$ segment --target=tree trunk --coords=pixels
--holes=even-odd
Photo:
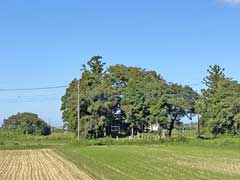
[[[131,135],[133,139],[134,137],[134,128],[132,126],[132,128],[131,131],[132,129]]]
[[[98,138],[98,129],[96,129],[96,138]]]
[[[160,122],[159,124],[158,131],[158,136],[160,140],[161,138],[162,128]]]
[[[145,129],[145,127],[143,123],[141,126],[141,133],[143,133]]]
[[[104,137],[108,136],[107,135],[107,127],[105,125],[104,130]]]
[[[140,138],[140,132],[138,130],[137,137],[139,140]]]
[[[176,118],[177,117],[175,117],[171,119],[171,121],[169,129],[169,134],[168,134],[170,138],[172,135],[172,130],[174,129],[174,125]]]
[[[198,114],[198,138],[202,137],[201,136],[200,123],[200,116]]]

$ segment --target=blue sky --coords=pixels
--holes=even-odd
[[[240,34],[240,0],[234,0],[141,0],[123,0],[119,1],[105,0],[89,0],[85,1],[73,0],[66,1],[56,0],[9,0],[0,2],[0,88],[22,88],[51,86],[68,84],[72,79],[79,76],[81,65],[94,55],[102,55],[107,65],[116,64],[131,65],[156,70],[169,81],[185,84],[199,84],[206,73],[207,67],[211,64],[219,64],[226,68],[226,74],[240,81]],[[18,92],[0,92],[0,121],[15,113],[24,111],[38,113],[41,117],[55,125],[61,125],[60,98],[64,93],[64,89]],[[203,86],[194,86],[194,89],[198,90]]]

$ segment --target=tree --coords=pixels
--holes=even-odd
[[[125,89],[123,93],[123,97],[121,102],[121,106],[124,111],[126,115],[127,122],[130,124],[132,138],[134,135],[134,131],[138,129],[139,129],[144,118],[144,95],[140,82],[137,82],[133,80],[130,80],[127,87]]]
[[[83,65],[82,76],[79,83],[80,83],[80,132],[82,136],[91,138],[96,137],[101,137],[106,134],[109,128],[109,123],[113,119],[113,115],[112,110],[116,107],[117,103],[115,96],[115,92],[110,80],[104,71],[104,63],[101,62],[102,56],[94,56],[88,61],[87,65]],[[63,118],[65,123],[69,129],[76,131],[77,127],[77,88],[78,80],[73,80],[69,87],[67,89],[65,94],[62,98],[62,106]]]
[[[223,80],[222,80],[218,82],[218,87],[215,91],[215,95],[211,97],[211,102],[209,99],[206,103],[207,103],[207,107],[205,112],[203,112],[204,124],[208,131],[214,135],[215,137],[220,134],[228,134],[235,135],[239,133],[239,124],[240,102],[240,86],[238,82],[227,79]]]
[[[123,65],[113,65],[115,66],[110,66],[107,71],[107,74],[112,83],[112,87],[115,89],[117,100],[118,98],[118,104],[120,108],[123,112],[122,114],[122,118],[125,119],[128,124],[130,124],[131,132],[132,137],[136,132],[143,131],[143,125],[145,122],[145,113],[144,100],[145,102],[144,93],[144,87],[143,80],[145,76],[145,70],[135,67],[127,67]]]
[[[219,65],[212,65],[214,66],[209,66],[209,69],[206,71],[208,72],[208,76],[204,78],[203,82],[206,86],[208,89],[208,91],[212,91],[211,92],[218,87],[218,82],[225,79],[225,75],[224,73],[225,69],[220,67]]]
[[[65,94],[62,98],[62,107],[61,105],[62,117],[63,121],[68,128],[68,129],[72,130],[76,130],[77,128],[77,91],[78,80],[76,79],[74,79],[70,84],[68,88],[66,90]],[[81,103],[81,110],[86,109],[83,107],[84,103]],[[83,102],[82,100],[81,102]]]
[[[17,114],[12,116],[5,120],[4,119],[3,128],[11,130],[15,130],[19,132],[19,133],[26,134],[46,135],[52,134],[49,126],[43,120],[39,118],[37,114],[29,113],[19,113]]]
[[[201,125],[203,128],[203,133],[210,133],[215,136],[222,134],[230,134],[235,135],[239,133],[240,101],[240,86],[238,82],[234,81],[229,78],[225,77],[224,69],[217,65],[213,66],[210,66],[210,69],[208,71],[209,75],[205,78],[204,82],[207,88],[202,90],[202,94],[200,98],[197,103],[197,110],[201,117]]]
[[[168,85],[164,79],[154,71],[148,71],[150,72],[146,72],[146,76],[143,83],[144,84],[145,102],[145,114],[148,125],[152,126],[154,124],[158,124],[158,135],[161,136],[162,130],[167,128],[168,120],[169,118],[166,106],[167,105],[167,101],[166,96],[165,96]]]
[[[210,131],[209,130],[209,121],[212,117],[214,118],[216,118],[212,116],[213,114],[213,109],[209,107],[212,105],[213,105],[214,97],[220,81],[224,81],[226,79],[224,73],[225,69],[220,67],[219,65],[212,65],[214,66],[209,66],[209,68],[207,71],[208,75],[203,79],[203,83],[206,87],[206,89],[203,89],[200,97],[196,103],[196,109],[199,115],[201,116],[200,121],[201,121],[200,124],[203,128],[202,131],[202,133]]]
[[[175,124],[180,122],[182,118],[186,116],[187,117],[191,119],[195,115],[195,111],[194,106],[195,108],[195,102],[198,97],[198,95],[191,87],[187,86],[183,86],[176,84],[170,84],[169,87],[169,89],[166,95],[167,103],[167,111],[169,116],[169,120],[168,127],[169,136],[172,136],[172,131],[174,128],[174,126]]]

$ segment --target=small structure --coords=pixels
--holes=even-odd
[[[123,117],[121,116],[123,116],[122,111],[120,107],[117,107],[113,113],[114,115],[114,119],[111,124],[111,136],[114,137],[120,137],[125,135],[126,134],[128,125],[123,121]]]

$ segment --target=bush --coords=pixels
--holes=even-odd
[[[113,145],[152,145],[157,144],[176,143],[187,143],[190,141],[184,136],[178,136],[180,137],[172,138],[159,139],[155,138],[134,138],[136,139],[128,138],[119,138],[118,140],[115,138],[109,138],[111,137],[96,139],[90,139],[92,140],[86,139],[82,139],[78,142],[77,140],[73,142],[73,144],[78,145],[89,146],[93,146],[98,145],[96,146]]]
[[[5,145],[5,142],[1,141],[0,140],[0,145]]]

